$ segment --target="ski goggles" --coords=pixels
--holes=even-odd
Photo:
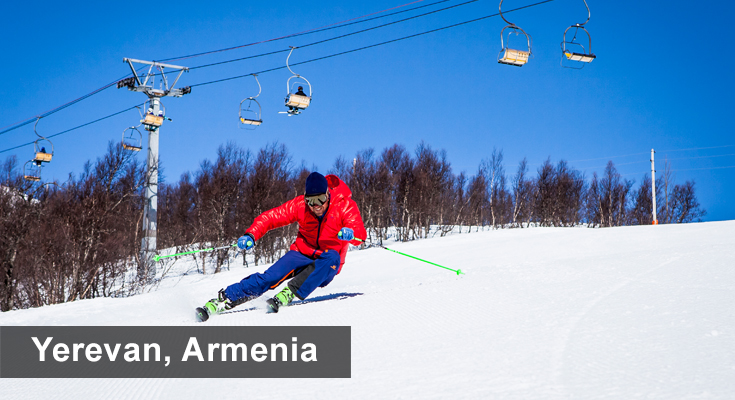
[[[327,201],[327,194],[325,193],[326,194],[310,195],[305,195],[304,198],[306,203],[310,206],[320,206],[326,203]]]

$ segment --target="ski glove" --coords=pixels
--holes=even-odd
[[[344,227],[339,231],[338,236],[338,238],[343,241],[350,241],[354,239],[354,231],[350,228]]]
[[[253,248],[255,240],[254,239],[251,234],[246,234],[244,235],[238,239],[237,244],[238,248],[242,250],[249,250]]]

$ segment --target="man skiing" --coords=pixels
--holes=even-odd
[[[303,300],[318,287],[326,287],[340,271],[344,262],[349,243],[358,246],[367,235],[357,204],[352,200],[350,188],[334,174],[325,176],[313,171],[306,179],[304,195],[300,195],[278,207],[267,211],[258,216],[237,243],[241,250],[251,250],[257,241],[269,231],[296,222],[300,225],[297,237],[287,253],[263,273],[255,273],[219,291],[218,296],[205,304],[204,308],[197,308],[197,317],[203,321],[214,315],[258,297],[270,289],[275,289],[283,282],[290,279],[287,285],[273,298],[268,300],[269,312],[278,312],[279,307],[286,306],[296,297]]]

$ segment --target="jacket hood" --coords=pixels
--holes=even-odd
[[[345,183],[339,178],[335,175],[330,174],[325,177],[326,178],[331,195],[335,200],[340,200],[343,198],[350,199],[352,195],[351,191]]]

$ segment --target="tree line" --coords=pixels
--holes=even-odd
[[[157,247],[181,252],[199,248],[226,246],[242,235],[256,216],[302,193],[309,170],[304,164],[296,165],[284,144],[273,143],[254,153],[231,143],[219,147],[215,161],[204,160],[195,173],[184,173],[177,182],[166,183],[161,171],[147,171],[144,164],[130,152],[111,142],[104,156],[86,163],[81,174],[62,183],[37,183],[26,181],[15,156],[7,158],[3,165],[0,198],[0,311],[32,307],[87,298],[120,296],[141,289],[145,283],[125,278],[142,263],[140,249],[145,184],[152,173],[159,176]],[[327,173],[337,174],[350,188],[361,212],[371,242],[380,243],[388,238],[406,241],[457,231],[464,233],[485,228],[526,228],[532,226],[570,227],[582,224],[593,227],[652,224],[651,179],[646,174],[638,184],[621,176],[611,160],[601,175],[587,176],[563,160],[553,164],[550,159],[532,171],[525,158],[510,172],[506,172],[502,150],[494,149],[473,174],[454,173],[445,153],[421,142],[413,152],[398,144],[376,152],[373,148],[360,151],[351,159],[339,156]],[[699,220],[706,213],[697,201],[694,181],[676,184],[667,164],[656,181],[658,223],[684,223]],[[249,260],[256,264],[273,262],[287,251],[298,230],[294,225],[278,229],[259,240]],[[197,255],[202,273],[216,273],[228,267],[238,252],[235,247]]]

